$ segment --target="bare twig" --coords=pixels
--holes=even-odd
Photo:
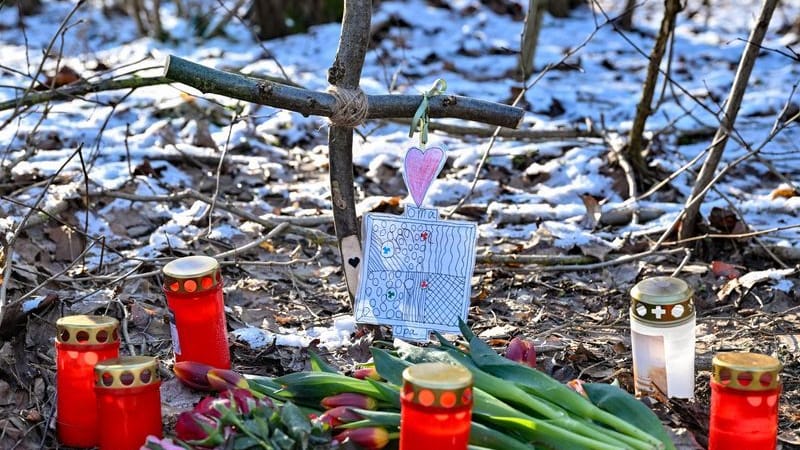
[[[678,249],[672,249],[660,251],[653,249],[630,255],[621,256],[611,260],[589,264],[558,265],[556,266],[545,266],[538,269],[541,271],[546,271],[550,272],[557,271],[568,271],[589,270],[593,270],[622,264],[639,260],[651,256],[678,253],[682,252],[682,249],[676,248]]]
[[[568,264],[569,265],[591,264],[597,261],[595,257],[580,255],[528,255],[506,254],[485,254],[476,256],[476,263],[485,264],[530,265],[551,266]]]
[[[215,255],[215,258],[222,259],[231,256],[233,256],[235,260],[238,255],[245,252],[252,248],[260,246],[263,243],[273,238],[287,230],[289,226],[289,224],[285,222],[279,224],[268,233],[259,238],[244,245]]]
[[[674,241],[666,241],[661,245],[670,246],[683,245],[692,242],[707,239],[741,239],[748,238],[770,234],[786,230],[800,228],[800,223],[796,223],[788,225],[743,233],[733,234],[707,233],[702,235],[694,236]]]
[[[74,6],[60,24],[58,29],[49,42],[46,48],[44,49],[42,58],[35,72],[31,77],[31,83],[25,91],[20,99],[16,100],[14,107],[14,111],[4,123],[0,124],[0,129],[3,129],[18,114],[23,106],[21,101],[30,94],[37,82],[38,77],[42,72],[46,61],[56,41],[62,34],[68,26],[68,22],[77,11],[87,0],[78,0]]]
[[[553,69],[565,61],[589,43],[597,33],[601,27],[609,22],[607,21],[605,24],[596,26],[594,30],[577,46],[566,52],[558,62],[549,64],[544,68],[534,80],[524,86],[512,103],[513,107],[521,101],[527,91],[535,85],[547,74]],[[459,210],[473,194],[478,182],[480,178],[480,173],[484,166],[500,132],[499,125],[492,134],[490,139],[476,168],[469,190],[459,201],[457,205],[444,214],[444,218],[449,218]]]
[[[11,109],[17,107],[30,106],[55,100],[71,100],[82,95],[104,91],[108,91],[126,89],[133,89],[137,88],[171,83],[172,81],[164,77],[132,77],[130,78],[105,80],[94,83],[82,83],[55,89],[27,94],[17,99],[0,102],[0,111]]]
[[[4,312],[4,307],[6,303],[7,288],[10,283],[12,274],[11,269],[14,245],[23,230],[33,214],[38,208],[38,206],[42,201],[52,183],[61,172],[74,157],[77,154],[82,150],[84,144],[80,144],[78,147],[62,164],[44,187],[34,203],[20,222],[15,229],[10,239],[5,244],[4,253],[6,257],[6,266],[4,272],[5,275],[2,284],[0,284],[0,322],[1,324]]]

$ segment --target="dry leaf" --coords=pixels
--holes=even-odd
[[[711,270],[713,274],[717,277],[722,277],[726,278],[730,280],[740,277],[740,272],[735,266],[722,261],[714,260],[711,264]]]
[[[788,199],[796,196],[800,196],[800,192],[792,187],[788,186],[782,186],[772,191],[771,195],[771,199],[784,198]]]
[[[722,287],[717,294],[718,299],[723,300],[735,290],[740,287],[748,289],[759,283],[770,279],[775,280],[779,280],[794,273],[795,269],[790,268],[788,269],[770,269],[759,271],[750,272],[744,275],[726,282]]]

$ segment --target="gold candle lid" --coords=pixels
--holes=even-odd
[[[778,359],[767,355],[747,352],[725,352],[716,354],[712,361],[712,380],[732,389],[744,391],[759,391],[772,390],[781,385],[780,372],[784,368]]]
[[[215,288],[221,281],[220,265],[214,258],[200,255],[195,255],[176,259],[166,264],[162,270],[164,277],[164,291],[171,293],[186,293],[193,294],[209,290]]]
[[[95,379],[95,386],[102,388],[132,388],[154,384],[160,382],[160,377],[158,371],[158,363],[155,357],[145,356],[125,356],[101,361],[94,367]]]
[[[449,408],[464,406],[472,404],[472,391],[473,377],[471,372],[462,366],[436,362],[416,364],[405,369],[402,374],[404,382],[403,391],[403,396],[406,400],[426,407]]]
[[[73,315],[60,318],[56,321],[56,338],[58,342],[62,343],[78,345],[99,345],[111,343],[119,341],[119,324],[118,320],[112,317],[97,315]]]
[[[632,300],[630,313],[635,319],[655,325],[676,325],[689,320],[695,315],[693,296],[693,292],[686,282],[678,278],[661,276],[644,279],[631,289],[630,295]]]

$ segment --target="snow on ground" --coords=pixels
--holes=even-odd
[[[0,167],[12,167],[10,182],[33,173],[45,176],[55,173],[82,142],[91,189],[109,191],[132,185],[138,195],[163,195],[190,187],[194,182],[169,155],[212,156],[219,153],[193,143],[205,118],[212,141],[221,149],[230,135],[230,148],[249,143],[250,156],[229,155],[253,186],[248,207],[266,214],[274,208],[262,199],[272,196],[331,210],[326,179],[295,181],[288,165],[298,153],[321,165],[326,160],[326,121],[255,105],[241,105],[244,119],[230,127],[235,100],[210,95],[188,102],[186,93],[199,94],[183,85],[140,88],[122,100],[125,91],[104,92],[67,102],[54,103],[43,119],[44,105],[38,105],[0,129]],[[75,12],[61,39],[52,39],[74,4],[46,0],[42,14],[24,19],[24,33],[17,26],[16,8],[0,8],[0,101],[14,99],[29,86],[46,47],[61,55],[60,61],[94,82],[133,73],[142,76],[158,76],[169,53],[213,67],[258,75],[279,75],[278,61],[291,79],[311,89],[326,89],[326,70],[334,58],[339,24],[315,26],[307,33],[265,42],[262,48],[238,20],[226,25],[226,36],[204,41],[195,37],[190,22],[177,17],[171,4],[163,5],[163,21],[171,37],[164,43],[138,36],[133,21],[89,2]],[[515,84],[507,75],[515,67],[522,23],[490,11],[475,0],[452,1],[449,9],[431,7],[421,0],[382,1],[372,23],[399,22],[367,54],[361,85],[369,93],[416,93],[428,89],[436,78],[446,78],[449,92],[497,101],[508,99]],[[640,30],[623,37],[605,22],[604,11],[613,17],[617,2],[605,0],[601,9],[582,7],[564,20],[546,15],[535,66],[540,69],[560,61],[568,50],[578,49],[562,68],[548,72],[525,96],[532,106],[522,126],[537,129],[584,128],[587,120],[623,135],[631,125],[654,35],[659,25],[662,1],[645,0],[634,19]],[[489,166],[510,169],[515,157],[536,155],[522,174],[541,180],[526,189],[510,189],[502,182],[482,176],[469,203],[486,206],[490,218],[513,214],[540,219],[523,223],[486,221],[479,226],[481,237],[529,240],[546,230],[563,249],[600,239],[611,248],[617,246],[616,236],[666,228],[680,211],[694,177],[684,173],[672,183],[679,196],[653,195],[638,205],[662,210],[665,214],[648,223],[595,232],[584,227],[582,194],[605,198],[604,210],[623,205],[623,198],[612,189],[613,179],[606,173],[608,149],[599,141],[528,142],[500,139],[492,150]],[[705,150],[711,137],[679,145],[676,134],[716,126],[720,104],[726,98],[744,44],[761,2],[754,0],[715,0],[711,10],[692,4],[681,14],[676,29],[670,75],[681,86],[664,88],[657,112],[647,121],[650,134],[666,129],[652,162],[666,172],[673,172]],[[770,193],[782,183],[800,184],[800,125],[794,123],[767,143],[773,125],[787,101],[797,105],[800,99],[790,97],[800,78],[800,61],[766,49],[758,59],[736,126],[742,143],[730,140],[722,162],[723,166],[758,148],[762,153],[739,164],[709,193],[701,212],[706,218],[714,207],[729,208],[729,199],[741,212],[747,225],[756,230],[799,223],[800,197],[772,199]],[[194,220],[205,212],[202,204],[182,203],[137,205],[118,198],[91,214],[89,232],[96,237],[114,232],[108,216],[139,207],[162,220],[145,245],[123,250],[128,258],[157,258],[168,248],[185,248],[200,231]],[[447,144],[451,165],[432,187],[427,201],[441,208],[451,207],[466,194],[488,141],[434,133],[433,142]],[[368,140],[355,139],[354,162],[366,172],[358,181],[390,185],[380,178],[381,167],[400,168],[403,149],[412,144],[403,125],[365,124]],[[798,49],[799,36],[785,31],[800,13],[797,2],[781,2],[763,47],[789,53]],[[62,173],[77,175],[71,183],[51,185],[43,203],[45,209],[65,196],[76,198],[83,184],[80,158],[73,156]],[[301,344],[320,335],[342,344],[344,326],[327,331],[279,332],[254,337],[268,342],[276,338]],[[27,211],[11,202],[0,199],[0,230],[9,234]],[[770,234],[765,239],[775,245],[800,247],[800,227]],[[223,241],[243,232],[222,220],[216,222],[212,237]],[[40,182],[14,194],[17,201],[32,205],[44,186]],[[159,174],[158,180],[129,172],[147,160]],[[99,265],[101,249],[90,250],[86,265]],[[53,57],[44,62],[44,72],[52,72],[57,62]],[[26,157],[26,140],[42,149]],[[561,114],[547,113],[555,103],[564,108]],[[7,121],[12,111],[0,111],[0,123]],[[197,116],[197,111],[212,112],[211,118]],[[380,195],[400,195],[387,187]],[[362,198],[362,210],[373,198]],[[207,1],[209,11],[220,6]],[[95,70],[100,62],[110,70]]]

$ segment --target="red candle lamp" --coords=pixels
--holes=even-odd
[[[780,361],[770,356],[754,353],[729,352],[716,354],[712,362],[713,367],[711,383],[712,391],[709,436],[709,450],[745,449],[750,450],[774,450],[776,446],[778,418],[778,407],[781,388],[780,372],[782,368]]]
[[[400,450],[417,450],[427,448],[439,450],[465,450],[468,445],[471,423],[473,377],[470,371],[464,367],[440,363],[422,363],[406,368],[403,373],[403,385],[401,397]]]
[[[65,446],[78,447],[94,447],[98,442],[93,370],[96,364],[101,361],[118,357],[119,352],[118,321],[112,317],[89,315],[73,315],[58,319],[56,323],[56,331],[57,433],[59,442]]]
[[[230,357],[227,339],[227,332],[222,289],[223,285],[219,263],[213,258],[205,256],[188,256],[171,261],[163,268],[164,280],[164,290],[168,305],[173,344],[176,361],[193,361],[207,364],[214,367],[226,369],[230,369]]]
[[[104,361],[95,366],[95,386],[97,401],[99,445],[100,450],[138,450],[145,443],[147,436],[152,435],[162,438],[163,434],[161,413],[160,380],[157,361],[154,357],[140,356],[129,356]]]

